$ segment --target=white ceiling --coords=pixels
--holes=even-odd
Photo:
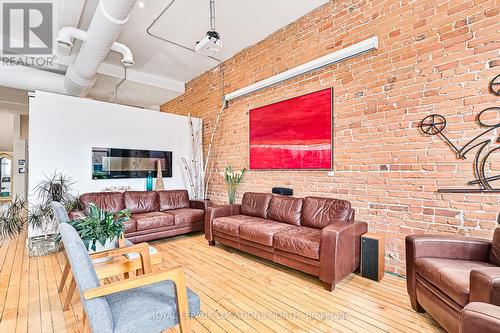
[[[128,72],[127,79],[119,88],[116,101],[114,91],[123,76],[123,69],[120,62],[121,56],[112,50],[99,70],[98,80],[89,94],[89,98],[149,108],[155,105],[160,105],[182,94],[185,83],[213,67],[217,65],[216,61],[173,45],[148,35],[146,29],[171,0],[139,0],[127,25],[117,41],[127,44],[134,54],[135,64]],[[216,0],[216,29],[221,35],[224,45],[223,50],[215,56],[222,60],[228,59],[238,52],[262,40],[269,35],[330,0]],[[210,27],[209,20],[209,0],[175,0],[169,10],[162,16],[151,30],[152,33],[190,48],[207,33]],[[58,26],[76,26],[87,31],[99,0],[58,0]],[[7,106],[26,113],[27,96],[25,91],[18,91],[0,87],[0,110],[7,105],[1,101],[6,100],[13,102]],[[65,65],[69,64],[77,53],[81,44],[76,42],[69,58],[59,54],[59,62]],[[64,71],[65,66],[59,68]]]
[[[221,35],[224,45],[223,51],[215,56],[223,61],[228,59],[241,50],[256,43],[328,1],[323,0],[216,0],[216,29]],[[133,12],[127,25],[118,40],[130,47],[134,55],[135,63],[133,69],[145,73],[182,82],[188,81],[217,65],[216,61],[173,45],[148,35],[145,30],[159,14],[171,1],[143,0],[144,7],[137,5]],[[210,28],[209,19],[209,0],[175,0],[169,9],[151,29],[152,33],[185,46],[193,48],[196,42],[202,38]],[[87,29],[99,0],[86,0],[78,28]],[[119,65],[121,56],[111,51],[105,61],[107,64]],[[179,92],[161,96],[163,102],[178,96]],[[156,96],[157,91],[150,91],[149,95]],[[91,95],[97,95],[94,89]],[[124,86],[123,91],[128,89]]]

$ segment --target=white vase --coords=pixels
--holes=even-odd
[[[92,250],[92,246],[94,242],[90,242],[89,247],[89,254],[97,253],[109,250],[116,248],[117,238],[118,237],[114,237],[114,238],[106,240],[105,244],[103,245],[99,242],[97,241],[95,245],[96,251]],[[92,259],[93,264],[106,262],[112,259],[112,257],[103,257],[105,258]]]

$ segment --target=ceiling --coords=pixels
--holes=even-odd
[[[127,71],[127,80],[121,84],[115,96],[115,88],[124,76],[124,70],[120,63],[121,55],[111,51],[99,69],[97,81],[88,97],[100,100],[148,108],[154,108],[182,94],[185,83],[218,64],[216,61],[148,35],[146,29],[160,13],[172,0],[139,0],[124,30],[117,40],[127,45],[134,53],[135,65]],[[215,56],[222,61],[228,59],[238,52],[254,44],[330,0],[216,0],[216,29],[220,34],[224,44],[223,50]],[[174,0],[170,7],[151,29],[151,33],[185,46],[191,48],[209,31],[209,0]],[[84,30],[88,29],[99,0],[58,0],[58,29],[64,26],[75,26]],[[27,112],[27,92],[0,87],[0,110],[7,105],[3,100],[7,99],[9,109],[13,108],[21,112]],[[63,74],[66,66],[71,63],[79,50],[81,43],[76,41],[70,54],[59,53],[57,60],[62,65],[57,68]]]
[[[228,59],[238,52],[260,41],[269,35],[301,17],[329,0],[254,0],[250,1],[240,0],[216,0],[216,29],[221,35],[224,45],[223,50],[215,56],[222,61]],[[218,64],[216,61],[168,43],[147,34],[146,29],[159,14],[171,1],[144,0],[139,1],[118,41],[129,46],[134,55],[135,63],[133,70],[185,83]],[[209,0],[174,0],[171,6],[150,30],[154,34],[190,48],[207,33],[210,27],[209,20]],[[146,90],[149,105],[161,104],[181,94],[180,92],[160,92],[165,89]],[[99,0],[86,0],[79,23],[79,28],[87,30]],[[107,97],[112,98],[109,92],[114,90],[114,85],[119,81],[110,77],[99,82],[91,93],[91,97],[102,96],[106,92],[96,90],[106,90]],[[126,82],[122,87],[123,95],[132,96],[143,94],[138,91],[133,91],[137,86]],[[111,51],[104,62],[114,65],[120,65],[121,55]],[[119,102],[126,102],[118,97]]]

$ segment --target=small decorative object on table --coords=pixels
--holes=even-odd
[[[240,171],[233,171],[231,166],[226,166],[224,174],[225,183],[227,184],[228,188],[228,197],[230,205],[235,203],[237,186],[240,184],[243,179],[244,174],[246,170],[246,168],[244,168]]]
[[[109,212],[98,208],[95,204],[91,203],[89,205],[89,215],[67,222],[73,226],[80,236],[83,242],[89,251],[89,253],[99,252],[115,248],[118,240],[122,235],[125,229],[124,222],[128,221],[130,217],[130,213],[127,209],[116,213]],[[107,261],[111,259],[110,257],[92,260],[96,263]]]
[[[149,171],[147,175],[146,182],[146,191],[152,191],[153,189],[153,178],[151,172]]]
[[[162,169],[161,160],[158,160],[157,163],[157,176],[156,180],[155,189],[156,191],[163,190],[164,190],[164,185],[163,180]]]

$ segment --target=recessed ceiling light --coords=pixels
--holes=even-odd
[[[145,5],[143,1],[139,1],[138,4],[139,8],[144,8]]]

